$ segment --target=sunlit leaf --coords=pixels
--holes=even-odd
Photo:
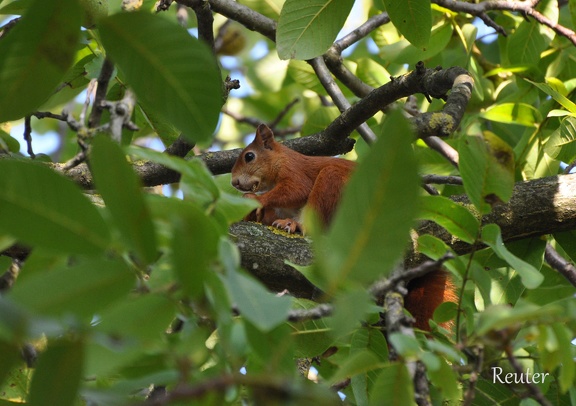
[[[540,112],[532,106],[524,103],[501,103],[493,106],[478,115],[488,120],[508,124],[514,124],[531,127],[542,121],[542,118]]]
[[[341,29],[354,3],[354,0],[287,0],[284,4],[278,21],[277,36],[277,44],[278,54],[281,59],[296,59],[307,60],[322,54],[330,47]]]
[[[560,125],[550,136],[550,137],[544,146],[544,151],[551,157],[564,162],[572,162],[576,157],[576,117],[569,116],[562,120]]]
[[[387,12],[393,24],[410,43],[416,47],[423,48],[427,47],[430,39],[432,20],[431,5],[430,0],[408,0],[404,1],[384,0]]]
[[[545,93],[553,98],[572,114],[576,114],[576,104],[566,97],[560,93],[547,83],[539,83],[524,79],[531,83]]]
[[[381,48],[380,54],[385,60],[400,63],[406,63],[413,65],[420,61],[430,59],[444,50],[452,37],[454,30],[452,24],[447,23],[438,26],[431,30],[430,39],[426,48],[420,48],[413,45],[407,40],[403,39],[394,42]]]

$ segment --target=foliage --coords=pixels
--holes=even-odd
[[[571,271],[559,262],[576,260],[576,232],[552,222],[562,203],[534,201],[551,225],[546,233],[532,231],[519,215],[520,231],[511,236],[502,224],[486,224],[489,215],[514,200],[516,183],[555,176],[576,160],[575,116],[576,56],[573,28],[575,1],[495,2],[280,0],[180,0],[181,11],[169,1],[73,0],[0,0],[0,107],[0,257],[0,360],[0,404],[107,405],[137,404],[149,397],[150,404],[402,404],[419,403],[527,404],[526,395],[543,404],[574,404],[576,311],[574,286],[555,270]],[[302,272],[329,296],[327,308],[308,299],[275,294],[240,266],[243,246],[236,246],[227,228],[251,211],[255,204],[232,190],[228,175],[213,176],[218,159],[230,171],[230,156],[218,153],[241,145],[256,123],[266,122],[280,134],[325,134],[332,127],[345,138],[352,130],[337,111],[357,112],[353,104],[388,82],[392,105],[381,105],[354,126],[356,146],[346,157],[359,162],[332,227],[324,234],[311,227],[317,261]],[[402,334],[384,322],[370,291],[382,277],[398,277],[402,256],[411,259],[410,241],[427,260],[438,261],[450,272],[461,296],[458,304],[441,305],[428,333]],[[439,119],[446,104],[432,92],[407,99],[392,91],[419,60],[427,66],[462,67],[475,80],[470,99],[458,102],[464,118]],[[428,129],[441,127],[451,136],[434,144],[413,134],[419,123],[394,110],[420,116]],[[33,155],[32,128],[35,141],[49,133],[61,135],[60,149],[50,155]],[[494,378],[495,367],[506,373],[548,374],[544,381],[503,383]],[[188,144],[184,153],[164,154],[141,147],[159,141],[165,145]],[[161,195],[143,187],[175,182],[160,167],[180,173],[179,184]],[[440,225],[450,238],[415,231],[424,219]],[[424,174],[442,179],[434,196],[428,196],[420,186]],[[11,128],[24,119],[25,149]],[[185,155],[195,142],[201,159]],[[452,319],[455,329],[449,332],[438,323]],[[327,65],[339,81],[331,85]],[[156,177],[143,175],[143,168],[151,168]],[[225,76],[240,80],[239,88]]]

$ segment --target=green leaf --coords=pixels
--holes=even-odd
[[[547,83],[539,83],[535,82],[525,79],[527,81],[540,89],[541,91],[550,96],[559,103],[567,110],[571,113],[576,115],[576,104],[556,90],[551,86]]]
[[[553,236],[556,241],[566,253],[568,255],[569,255],[573,262],[576,262],[576,231],[572,230],[573,231],[567,231],[553,234]]]
[[[433,28],[428,46],[423,49],[415,46],[405,39],[400,40],[381,47],[380,53],[386,61],[391,61],[402,64],[408,64],[412,65],[422,60],[428,60],[438,54],[445,50],[454,32],[454,28],[451,23],[446,23]]]
[[[61,316],[75,315],[80,318],[90,318],[96,313],[129,293],[135,283],[135,278],[123,262],[103,259],[95,259],[79,263],[73,266],[59,268],[45,272],[38,272],[28,277],[18,281],[8,295],[11,300],[33,313],[54,316]]]
[[[278,54],[281,59],[295,59],[308,60],[325,53],[335,40],[338,33],[342,28],[354,4],[354,0],[287,0],[284,4],[278,22],[276,38]]]
[[[572,24],[574,26],[576,26],[576,0],[569,0],[569,8]]]
[[[334,340],[329,332],[329,328],[326,324],[326,318],[324,319],[312,320],[300,323],[290,323],[292,330],[292,335],[294,339],[298,358],[313,357],[320,355],[334,343]],[[294,309],[300,309],[307,310],[316,307],[318,303],[302,299],[294,299]]]
[[[0,340],[0,358],[2,361],[0,371],[0,388],[2,388],[5,380],[9,375],[12,368],[19,364],[23,362],[21,354],[22,349],[18,345]]]
[[[261,284],[250,277],[238,272],[228,269],[225,280],[226,285],[233,301],[238,307],[242,316],[246,319],[262,332],[266,332],[270,331],[285,321],[291,304],[291,299],[286,296],[277,297],[264,288]]]
[[[331,333],[334,338],[339,338],[349,335],[355,329],[360,327],[361,320],[365,320],[365,314],[372,310],[373,304],[372,298],[364,288],[356,288],[345,292],[341,292],[334,300],[334,311],[332,317],[327,320],[327,324],[331,329]]]
[[[388,0],[384,0],[387,12],[393,24],[398,30],[410,43],[416,47],[423,48],[427,47],[429,42],[432,25],[432,17],[430,0],[408,0],[402,1]]]
[[[213,220],[195,206],[189,205],[181,205],[186,211],[180,210],[179,215],[173,219],[173,233],[171,243],[173,257],[174,271],[185,293],[191,295],[195,298],[201,298],[204,293],[205,281],[210,270],[210,264],[216,257],[220,234]]]
[[[576,156],[576,117],[568,116],[562,120],[560,125],[557,129],[553,131],[548,140],[544,146],[544,151],[552,158],[565,162],[572,162]]]
[[[124,153],[120,147],[106,136],[100,136],[93,140],[90,158],[91,169],[96,185],[104,200],[107,209],[110,213],[125,242],[136,254],[139,259],[145,264],[151,264],[157,257],[155,232],[150,214],[142,193],[140,181],[126,160]]]
[[[459,148],[460,158],[460,171],[463,179],[464,187],[471,201],[482,214],[490,213],[491,205],[509,201],[513,193],[514,181],[514,154],[509,145],[490,132],[485,132],[483,137],[470,135],[462,138]]]
[[[140,148],[132,146],[127,149],[130,154],[142,159],[146,159],[160,164],[181,173],[180,186],[186,197],[191,199],[204,206],[212,204],[220,196],[220,191],[217,186],[212,175],[202,160],[198,159],[194,159],[188,160],[149,149]]]
[[[552,327],[558,341],[558,350],[560,353],[560,360],[570,360],[573,358],[572,349],[572,332],[566,326],[559,323],[554,323]],[[576,364],[573,362],[562,362],[559,379],[561,391],[565,392],[573,386],[574,378],[576,374]]]
[[[480,224],[477,218],[468,210],[464,207],[445,197],[441,196],[423,196],[422,200],[421,212],[419,218],[433,221],[445,228],[449,232],[458,238],[465,242],[472,244],[477,239]]]
[[[222,86],[218,66],[214,57],[206,45],[194,38],[178,25],[158,16],[143,12],[132,12],[115,14],[99,21],[100,34],[107,53],[113,59],[125,76],[128,83],[135,91],[139,100],[147,107],[178,127],[190,141],[206,142],[210,139],[218,121],[222,100]]]
[[[322,252],[329,252],[330,256],[322,256],[321,265],[329,286],[328,293],[346,280],[370,281],[387,274],[402,255],[408,239],[408,234],[418,210],[418,199],[419,181],[417,165],[411,146],[412,132],[406,120],[399,114],[393,114],[387,118],[378,139],[356,169],[349,182],[326,240],[318,249]]]
[[[518,27],[508,39],[507,44],[507,52],[510,62],[515,65],[536,65],[540,60],[540,53],[545,50],[550,41],[543,35],[540,28],[541,25],[532,19],[531,21],[522,21]]]
[[[81,8],[76,0],[51,1],[37,0],[31,3],[22,19],[0,42],[0,112],[0,123],[21,118],[31,113],[50,97],[72,64],[80,32]]]
[[[72,406],[76,404],[80,384],[83,378],[84,350],[83,342],[78,340],[74,341],[67,341],[61,340],[59,341],[49,342],[47,350],[41,354],[31,382],[29,397],[27,404],[33,406],[43,406],[47,405]]]
[[[476,323],[474,333],[479,336],[484,335],[491,331],[495,331],[515,326],[521,326],[528,322],[534,324],[539,322],[548,323],[560,315],[563,311],[562,307],[556,305],[540,306],[531,303],[519,301],[517,305],[513,308],[506,304],[494,305],[487,307],[484,311],[480,313]]]
[[[391,363],[385,366],[374,384],[370,398],[369,406],[384,405],[409,405],[414,404],[414,394],[413,390],[414,386],[411,378],[405,364],[400,363]]]
[[[485,112],[481,112],[478,116],[491,121],[509,124],[521,125],[528,127],[534,127],[543,120],[542,119],[540,112],[532,106],[524,103],[501,103],[488,108]]]
[[[534,267],[514,255],[504,246],[498,225],[494,224],[487,224],[482,231],[482,241],[492,248],[496,255],[508,263],[520,276],[524,285],[529,289],[533,289],[539,286],[544,279],[541,273]]]
[[[102,254],[108,247],[110,240],[109,232],[101,215],[73,182],[54,172],[46,166],[22,161],[2,160],[0,164],[0,231],[10,234],[30,245],[43,247],[50,250],[66,254]]]
[[[125,337],[136,338],[142,341],[153,341],[160,340],[176,314],[176,304],[164,296],[159,294],[145,294],[145,295],[134,297],[130,297],[104,312],[101,313],[101,323],[96,326],[96,330],[108,333],[116,337]]]
[[[330,383],[334,383],[339,382],[348,377],[349,377],[383,367],[386,364],[378,358],[372,351],[366,350],[364,351],[359,351],[348,357],[341,367],[339,369],[330,379]]]
[[[427,372],[432,384],[441,390],[444,399],[449,399],[457,401],[461,398],[461,392],[454,370],[447,364],[445,360],[441,359],[439,362],[439,368],[434,369],[427,366],[428,368]]]

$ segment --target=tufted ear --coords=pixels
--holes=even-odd
[[[264,124],[260,124],[257,129],[255,139],[254,141],[262,145],[264,148],[272,150],[275,142],[274,136],[272,131],[269,127]]]

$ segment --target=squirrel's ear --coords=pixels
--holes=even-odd
[[[274,136],[272,131],[269,127],[264,124],[260,124],[257,129],[256,134],[255,141],[258,140],[262,143],[263,147],[269,149],[273,149],[273,144],[275,143]]]

